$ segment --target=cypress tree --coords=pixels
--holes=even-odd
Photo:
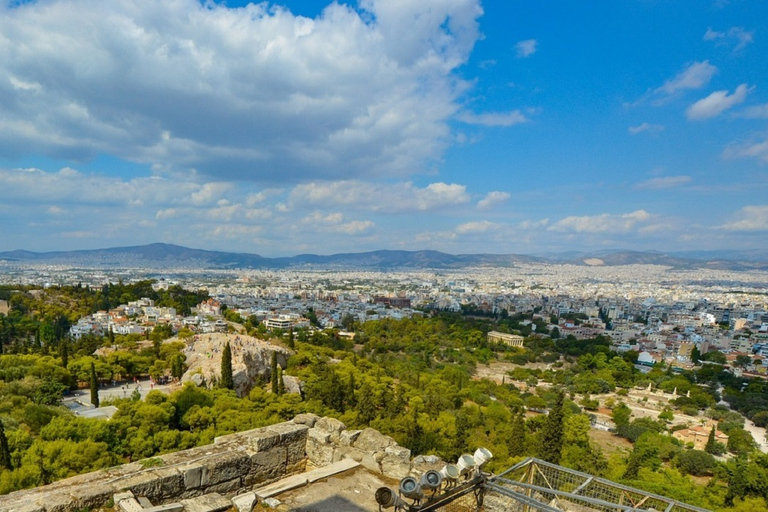
[[[284,386],[282,371],[282,368],[278,366],[277,377],[278,385],[277,394],[279,395],[283,395],[285,391]]]
[[[278,388],[277,369],[278,365],[277,364],[277,359],[276,352],[272,352],[270,377],[271,381],[271,389],[273,394],[278,394]]]
[[[2,421],[0,421],[0,466],[6,469],[11,470],[13,469],[12,465],[11,456],[6,435],[4,429],[4,425]]]
[[[68,342],[67,338],[63,338],[60,342],[60,354],[62,362],[62,365],[65,369],[68,365]]]
[[[539,451],[539,458],[548,462],[555,464],[559,464],[561,457],[563,442],[563,410],[564,394],[562,390],[558,390],[555,403],[549,412],[541,432]]]
[[[289,349],[293,350],[295,349],[295,345],[293,329],[289,329],[288,338],[288,345]]]
[[[221,362],[221,374],[220,387],[227,389],[234,389],[231,346],[229,342],[227,342],[223,350]]]
[[[525,454],[526,431],[524,413],[522,409],[514,416],[512,423],[512,431],[508,443],[509,454],[512,456],[519,456]]]
[[[91,362],[90,377],[90,386],[91,402],[95,407],[99,407],[98,382],[95,366],[94,362]]]
[[[707,442],[705,446],[704,451],[711,454],[717,454],[718,450],[717,449],[717,443],[715,435],[715,426],[713,426],[709,434]]]

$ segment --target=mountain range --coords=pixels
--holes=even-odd
[[[239,268],[277,269],[303,267],[362,269],[380,269],[412,268],[451,269],[473,267],[509,267],[521,263],[565,264],[599,266],[611,266],[637,264],[653,264],[679,268],[704,268],[728,270],[768,270],[768,250],[735,250],[670,252],[610,251],[547,253],[529,255],[509,254],[463,254],[455,255],[432,250],[411,251],[385,250],[357,253],[344,253],[328,255],[305,254],[289,257],[268,258],[257,254],[201,250],[163,243],[154,243],[147,245],[90,250],[39,252],[19,250],[0,253],[0,261],[48,263],[87,267],[139,267],[210,268],[214,269]]]

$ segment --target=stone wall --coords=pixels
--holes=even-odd
[[[152,459],[127,464],[62,480],[43,487],[19,491],[0,497],[0,512],[70,512],[103,506],[118,492],[130,491],[136,496],[146,497],[155,505],[213,493],[230,496],[261,487],[289,475],[305,471],[307,463],[321,467],[343,459],[353,459],[372,472],[394,479],[400,479],[410,474],[420,475],[428,469],[439,469],[442,464],[437,457],[421,456],[411,459],[410,449],[399,446],[392,438],[372,429],[348,430],[342,422],[333,418],[321,418],[312,414],[300,414],[291,421],[216,438],[214,444],[159,456]]]
[[[298,423],[286,422],[262,428],[216,438],[214,444],[154,457],[151,466],[146,461],[127,464],[62,480],[43,487],[15,492],[0,497],[0,512],[67,512],[103,506],[118,492],[130,490],[137,496],[144,496],[155,504],[212,493],[231,494],[275,481],[287,475],[304,471],[306,463],[305,451],[308,426]]]

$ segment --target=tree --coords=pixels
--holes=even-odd
[[[711,473],[717,464],[715,458],[709,453],[699,450],[686,450],[679,453],[676,462],[677,467],[684,473],[698,476],[702,476]]]
[[[539,454],[539,458],[554,464],[559,464],[563,445],[563,420],[564,416],[563,411],[564,394],[562,390],[558,390],[555,403],[551,408],[543,426],[540,439]]]
[[[0,467],[10,470],[14,469],[13,468],[10,451],[7,438],[5,433],[3,421],[0,421]]]
[[[60,348],[59,346],[60,355],[62,362],[62,366],[66,369],[68,365],[69,351],[68,342],[67,338],[63,338],[60,342]]]
[[[345,330],[349,332],[353,331],[356,320],[354,316],[350,313],[346,313],[341,319],[341,323]]]
[[[713,425],[709,434],[707,442],[704,449],[705,452],[711,454],[716,454],[717,448],[717,443],[715,433],[716,435],[716,427]]]
[[[289,349],[294,350],[295,348],[294,334],[293,329],[289,329],[288,336],[288,340],[287,344]]]
[[[692,350],[691,353],[691,359],[692,363],[697,364],[700,362],[701,358],[701,354],[699,348],[695,345]]]
[[[98,382],[95,366],[94,362],[91,362],[90,369],[90,386],[91,402],[95,407],[99,407]]]
[[[277,357],[276,352],[272,352],[271,363],[271,373],[270,371],[271,387],[272,393],[278,394],[278,389],[277,368],[278,366],[277,361]]]
[[[753,362],[750,356],[741,354],[737,356],[735,360],[735,364],[744,368]]]
[[[621,402],[612,410],[612,418],[617,428],[629,425],[629,422],[631,414],[631,409],[627,405]]]
[[[221,375],[220,386],[225,389],[234,389],[231,346],[229,342],[227,342],[222,353],[221,368]]]
[[[524,412],[521,408],[514,417],[512,423],[511,433],[508,440],[508,444],[509,454],[512,456],[520,456],[525,453],[526,445],[526,433]]]

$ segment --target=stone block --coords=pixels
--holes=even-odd
[[[120,502],[116,504],[116,508],[121,512],[142,512],[144,508],[141,504],[137,499],[132,497],[127,499],[120,500]]]
[[[329,417],[324,417],[319,419],[318,419],[314,426],[316,429],[327,432],[333,435],[334,434],[339,435],[342,431],[346,429],[345,424],[339,420]]]
[[[163,496],[162,481],[157,475],[150,471],[146,471],[120,480],[116,485],[118,490],[130,490],[136,496],[143,496],[155,501]]]
[[[306,449],[306,453],[309,460],[314,464],[318,466],[324,466],[329,464],[333,461],[334,455],[334,449],[333,445],[327,444],[321,444],[313,442],[307,442]]]
[[[251,512],[258,501],[256,494],[253,491],[248,493],[239,495],[231,499],[232,503],[238,510],[238,512]]]
[[[206,488],[206,494],[213,492],[221,494],[228,495],[234,494],[242,490],[243,486],[242,482],[242,478],[238,477],[238,478],[213,485]]]
[[[178,471],[178,469],[171,467],[166,468],[158,468],[151,471],[156,477],[160,479],[160,485],[162,489],[162,494],[161,499],[173,498],[177,496],[185,490],[184,475]]]
[[[280,432],[271,431],[266,427],[258,429],[252,430],[241,434],[241,437],[244,441],[245,446],[252,451],[256,452],[261,451],[268,450],[280,444]]]
[[[305,443],[307,436],[307,432],[310,428],[305,425],[294,424],[289,422],[282,423],[276,424],[267,427],[268,431],[279,434],[280,438],[280,443],[283,445],[290,443]]]
[[[272,484],[256,489],[255,493],[258,498],[263,499],[269,498],[290,490],[307,485],[308,481],[306,475],[296,475],[280,480]]]
[[[6,512],[45,512],[45,508],[43,506],[35,504],[31,504],[19,504],[18,506],[7,509],[0,506],[0,511]]]
[[[231,501],[216,493],[211,493],[197,497],[183,500],[180,502],[184,507],[186,512],[222,512],[230,508],[232,505]]]
[[[315,469],[309,472],[304,474],[310,484],[320,480],[359,467],[360,463],[351,459],[343,459],[345,460],[338,461],[324,467]]]
[[[274,498],[268,498],[264,500],[264,504],[273,509],[275,509],[279,507],[279,506],[283,503],[278,500]]]
[[[403,461],[410,462],[411,452],[410,450],[404,447],[397,445],[391,445],[384,450],[386,455],[394,457],[399,459]]]
[[[251,468],[251,460],[247,453],[242,450],[237,452],[229,452],[216,454],[200,462],[203,467],[201,482],[201,486],[206,488],[219,483],[239,478],[247,474]]]
[[[357,462],[361,462],[365,454],[361,451],[355,448],[347,446],[342,446],[335,449],[333,457],[333,462],[346,459],[350,459]]]
[[[409,475],[411,469],[411,465],[407,460],[405,461],[400,457],[393,455],[386,455],[380,462],[381,471],[384,476],[395,479],[401,479]]]
[[[371,471],[375,473],[381,474],[381,468],[379,463],[374,457],[374,453],[369,453],[363,452],[363,456],[360,462],[362,466]]]
[[[308,430],[307,435],[307,442],[314,442],[318,444],[329,444],[331,439],[331,433],[326,431],[321,430],[314,428]]]
[[[301,424],[305,425],[309,427],[313,427],[319,418],[320,417],[316,415],[311,413],[304,413],[302,414],[298,414],[292,421],[297,424]]]
[[[46,493],[44,500],[37,502],[44,505],[47,512],[68,512],[73,510],[73,498],[67,492],[59,491],[53,491],[55,492]]]
[[[352,446],[362,432],[361,430],[345,430],[340,433],[339,440],[339,444],[343,446]]]
[[[389,446],[396,444],[393,438],[386,436],[376,430],[369,428],[365,428],[353,443],[354,447],[365,452],[371,452],[384,451]]]
[[[177,468],[181,474],[183,479],[183,483],[186,490],[190,490],[200,488],[202,484],[203,466],[199,464],[191,464],[193,465],[182,466]]]
[[[291,443],[286,446],[286,464],[291,465],[295,464],[305,459],[306,459],[306,442],[302,443]]]
[[[115,490],[113,486],[99,483],[92,485],[79,485],[76,489],[72,489],[71,492],[73,499],[74,508],[79,510],[88,509],[94,510],[100,508],[112,498]]]
[[[250,456],[250,461],[249,482],[255,483],[261,481],[271,480],[285,475],[287,466],[287,450],[283,447],[277,446],[268,451],[259,452]]]
[[[301,473],[306,471],[307,460],[308,459],[304,458],[299,461],[293,464],[288,464],[286,467],[286,475],[291,475],[297,473]]]

